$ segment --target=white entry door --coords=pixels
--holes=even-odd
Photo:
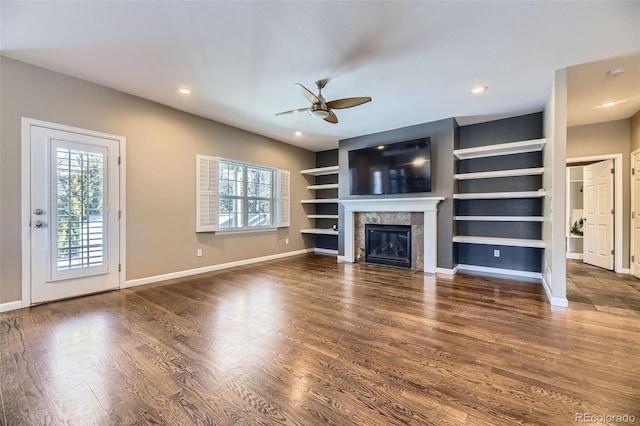
[[[604,160],[584,167],[584,212],[585,216],[584,231],[584,262],[596,266],[610,270],[614,269],[614,257],[612,253],[614,236],[614,187],[613,160]]]
[[[31,304],[66,298],[119,288],[120,241],[119,216],[120,205],[119,140],[30,124],[28,128],[30,143],[30,275]]]
[[[632,274],[640,279],[640,152],[635,152],[632,157],[632,166],[633,170],[632,179],[632,207],[631,230],[632,249],[631,251],[632,259],[631,264]]]

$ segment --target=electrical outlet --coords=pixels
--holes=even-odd
[[[202,257],[203,253],[202,249],[197,249],[197,257]]]
[[[289,243],[289,238],[286,238],[285,240],[285,244],[288,245]]]
[[[500,250],[496,250],[498,249],[494,250],[494,254],[493,252],[494,257],[500,257]]]

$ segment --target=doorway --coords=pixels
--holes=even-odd
[[[631,215],[630,248],[631,258],[630,260],[631,272],[633,276],[640,278],[640,149],[631,152]]]
[[[124,279],[124,173],[123,160],[125,139],[121,137],[24,118],[22,125],[22,193],[23,239],[22,258],[23,266],[22,305],[25,306],[119,288]]]
[[[622,222],[623,218],[622,171],[622,154],[609,154],[589,157],[571,158],[566,159],[567,167],[567,229],[566,234],[568,258],[579,259],[580,257],[569,251],[577,246],[583,253],[591,252],[584,261],[620,273],[627,271],[623,267],[623,247]],[[575,245],[576,234],[573,229],[576,225],[575,214],[571,198],[576,194],[575,187],[575,168],[582,168],[581,179],[585,179],[578,187],[582,188],[582,194],[586,191],[586,176],[584,172],[587,165],[592,165],[591,180],[599,175],[600,182],[592,181],[590,189],[590,195],[593,200],[589,219],[585,210],[582,216],[585,220],[582,228],[583,232],[591,233],[582,244]],[[586,228],[591,221],[593,227],[587,232]],[[593,211],[594,206],[601,206],[601,210]],[[586,209],[586,205],[582,205],[579,210]],[[614,186],[611,191],[607,189],[610,185]],[[599,171],[594,169],[600,167]]]

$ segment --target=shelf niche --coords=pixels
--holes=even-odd
[[[453,237],[454,248],[458,256],[458,263],[462,270],[491,271],[520,276],[529,276],[541,278],[542,262],[546,242],[541,239],[543,218],[543,202],[546,192],[542,187],[544,171],[543,152],[546,141],[542,136],[542,112],[523,116],[460,127],[458,142],[460,148],[453,151],[456,160],[455,188],[454,195],[456,228],[459,234]],[[502,139],[508,142],[495,143]],[[514,141],[519,135],[522,139]]]
[[[301,200],[301,204],[305,207],[306,217],[311,220],[312,227],[300,230],[302,234],[310,235],[313,240],[316,253],[337,255],[338,243],[338,233],[337,229],[338,223],[338,174],[339,168],[338,163],[338,149],[316,152],[316,168],[301,170],[301,174],[308,176],[309,185],[305,188],[311,192],[312,198]]]

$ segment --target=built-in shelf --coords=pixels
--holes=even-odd
[[[300,233],[312,234],[333,235],[338,235],[338,231],[336,230],[331,229],[315,228],[312,228],[308,229],[301,229]]]
[[[299,231],[303,234],[312,234],[318,236],[316,239],[316,244],[328,245],[331,240],[336,241],[335,247],[337,247],[337,241],[338,231],[333,229],[337,226],[339,217],[337,211],[338,198],[316,198],[300,200],[303,205],[313,205],[306,217],[316,222],[311,224],[314,228],[302,229]],[[339,169],[338,165],[309,169],[300,171],[301,174],[315,177],[328,176],[328,178],[314,178],[315,182],[307,186],[307,189],[313,191],[324,190],[328,190],[332,191],[329,196],[336,197],[339,187],[336,179]],[[333,249],[316,248],[317,251],[326,254],[337,254],[337,251]],[[326,236],[331,236],[328,240]],[[336,205],[335,208],[330,205]]]
[[[453,242],[458,243],[480,244],[521,247],[540,248],[545,248],[545,244],[542,240],[507,238],[490,237],[468,236],[453,236]]]
[[[567,178],[566,190],[566,257],[570,259],[584,259],[584,241],[583,236],[572,234],[571,230],[575,224],[584,218],[584,201],[583,197],[584,173],[584,166],[578,165],[566,167],[566,180]]]
[[[544,168],[527,168],[525,169],[517,169],[481,172],[454,174],[455,179],[459,180],[480,179],[521,176],[540,175],[544,173]]]
[[[329,199],[311,199],[301,200],[300,202],[304,204],[313,204],[332,203],[338,203],[338,199],[336,198],[333,198]]]
[[[453,194],[453,199],[498,199],[521,198],[540,198],[545,196],[546,192],[543,190],[536,191],[505,192],[481,193],[473,193]]]
[[[324,255],[335,256],[339,255],[338,250],[332,249],[319,248],[315,248],[314,251],[317,254]]]
[[[331,166],[311,169],[303,170],[300,171],[301,174],[316,176],[326,175],[337,174],[339,170],[339,166],[335,165],[337,166]]]
[[[543,222],[545,217],[539,216],[455,216],[455,220],[460,221],[484,221],[507,222]]]
[[[454,156],[461,160],[515,154],[530,152],[541,151],[546,143],[546,139],[535,139],[526,141],[498,144],[472,148],[454,150]]]
[[[312,190],[317,190],[332,189],[336,189],[340,186],[336,183],[334,184],[325,184],[311,185],[307,186],[307,189]]]

